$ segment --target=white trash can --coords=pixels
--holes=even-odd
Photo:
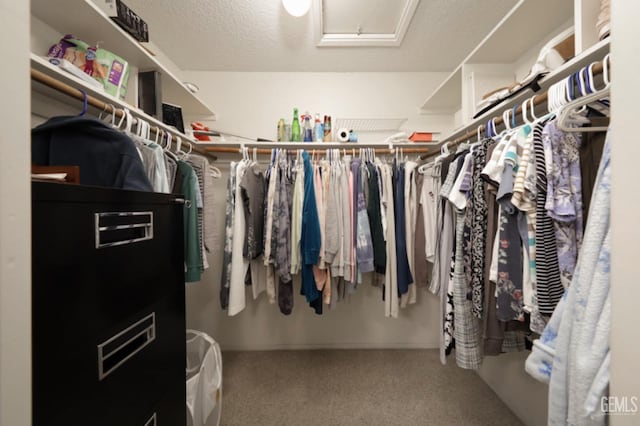
[[[187,357],[186,375],[187,403],[187,412],[188,426],[219,426],[221,417],[222,387],[222,362],[220,346],[212,338],[203,332],[187,329],[186,333]]]

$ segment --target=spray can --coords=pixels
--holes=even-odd
[[[277,130],[277,141],[280,142],[285,141],[285,123],[283,118],[282,118],[278,121]]]
[[[331,125],[331,117],[329,116],[325,116],[324,133],[323,141],[326,142],[331,142],[332,140]]]
[[[317,142],[322,142],[324,137],[324,127],[323,123],[320,122],[319,115],[317,112],[315,116],[314,133],[314,141]]]

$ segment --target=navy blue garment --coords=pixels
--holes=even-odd
[[[80,166],[80,184],[143,191],[153,191],[152,185],[147,178],[141,158],[132,140],[122,132],[103,122],[93,118],[80,116],[60,116],[51,119],[32,130],[32,163],[36,165],[49,166]]]
[[[409,285],[413,283],[413,278],[409,266],[406,245],[405,213],[404,204],[405,193],[404,189],[405,183],[405,175],[404,164],[394,166],[394,206],[395,222],[396,244],[397,274],[398,290],[399,296],[408,292]]]
[[[367,164],[369,172],[368,187],[369,185],[369,202],[367,208],[367,212],[371,230],[375,271],[380,274],[384,274],[386,270],[386,245],[384,237],[380,207],[380,198],[378,180],[378,173],[375,166],[371,164]]]
[[[310,162],[308,153],[306,151],[302,153],[304,167],[304,195],[301,230],[301,239],[300,243],[302,266],[302,282],[301,293],[305,296],[307,301],[316,311],[316,313],[321,313],[322,301],[320,297],[320,293],[317,288],[313,273],[313,267],[318,262],[321,244],[321,232],[315,194],[314,183],[314,172]]]

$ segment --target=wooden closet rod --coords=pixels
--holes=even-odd
[[[484,133],[486,124],[482,124],[475,129],[471,130],[455,139],[453,141],[445,142],[448,146],[456,145],[469,140],[472,138],[476,138],[478,130]],[[545,90],[545,92],[533,97],[533,105],[537,106],[547,102],[548,96],[548,91]],[[603,73],[603,61],[595,63],[593,67],[593,74],[596,75]],[[495,119],[495,125],[497,126],[505,123],[504,122],[501,115]],[[517,115],[522,113],[522,106],[518,106],[514,113]]]
[[[352,145],[357,145],[357,143],[345,144],[345,148],[326,147],[328,148],[317,147],[307,150],[311,154],[315,153],[319,154],[329,149],[337,149],[341,151],[343,149],[350,153],[352,150],[361,148],[356,148]],[[210,147],[212,146],[204,148],[207,152],[230,153],[241,153],[241,149],[233,147]],[[430,148],[406,148],[402,147],[401,149],[403,154],[411,154],[418,153],[422,154],[430,152]],[[375,148],[374,150],[376,154],[395,154],[396,150],[387,148]],[[258,148],[256,150],[258,154],[270,155],[272,153],[272,149]],[[303,142],[301,142],[300,148],[286,148],[292,151],[299,149],[304,149]],[[250,147],[248,147],[250,155],[254,149]],[[274,149],[278,148],[275,143],[274,145]]]
[[[52,77],[42,72],[32,68],[31,71],[31,78],[34,80],[71,97],[84,102],[85,93],[78,89]],[[121,118],[124,114],[123,110],[119,109],[112,105],[101,101],[98,99],[87,94],[86,96],[88,104],[102,111],[110,112]],[[162,134],[163,131],[170,139],[170,143],[174,139],[170,133],[177,133],[170,129],[163,129],[159,127],[150,125],[150,131],[156,134]],[[211,156],[215,161],[216,158],[201,147],[197,147],[188,140],[184,140],[184,135],[175,135],[182,139],[184,143],[190,144],[193,150],[202,154]]]

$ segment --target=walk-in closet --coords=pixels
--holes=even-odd
[[[273,0],[254,2],[243,0],[0,0],[0,26],[5,43],[0,124],[0,426],[435,425],[640,425],[640,333],[635,321],[638,274],[636,246],[640,240],[636,130],[640,92],[637,78],[640,3],[622,0]]]

